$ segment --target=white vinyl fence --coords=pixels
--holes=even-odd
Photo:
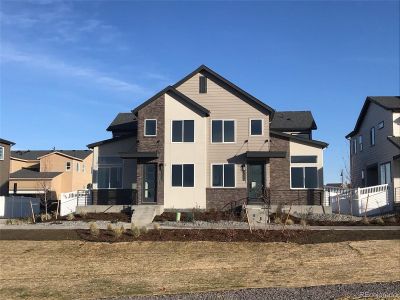
[[[78,206],[82,206],[91,205],[92,203],[91,195],[89,190],[80,190],[76,191],[67,193],[61,193],[60,208],[60,214],[61,216],[65,216],[71,213],[75,213],[77,205]]]
[[[325,194],[324,192],[325,201],[331,203],[333,213],[337,213],[350,215],[361,216],[367,215],[367,216],[380,214],[392,211],[393,207],[392,203],[390,186],[386,184],[370,187],[353,189],[349,189],[330,187],[325,187]]]
[[[23,218],[32,216],[32,210],[35,215],[40,213],[40,199],[36,198],[16,196],[10,196],[8,197],[4,196],[0,196],[0,218]]]

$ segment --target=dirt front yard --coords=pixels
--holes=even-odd
[[[251,287],[294,287],[329,284],[396,281],[400,280],[400,241],[396,240],[364,241],[300,245],[291,243],[225,243],[201,241],[197,242],[154,242],[102,243],[75,241],[0,241],[0,299],[93,299],[102,297],[145,294],[176,293]]]

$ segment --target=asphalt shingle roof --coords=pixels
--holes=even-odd
[[[399,148],[400,148],[400,137],[398,137],[388,136],[387,138],[396,146]]]
[[[369,98],[371,102],[373,102],[381,106],[386,109],[391,110],[400,110],[400,96],[371,96],[367,98]]]
[[[15,145],[15,143],[4,139],[0,138],[0,143],[1,143],[9,145]]]
[[[314,119],[310,111],[276,111],[271,123],[271,129],[274,130],[284,131],[289,130],[287,131],[294,130],[304,130],[317,129]]]
[[[118,114],[111,123],[107,129],[107,131],[135,131],[137,127],[137,120],[134,114],[130,112],[128,113],[118,113]]]
[[[61,172],[40,172],[34,171],[27,169],[22,169],[10,174],[10,178],[13,179],[44,179],[53,178],[63,173]]]
[[[11,157],[24,160],[38,160],[38,158],[47,154],[55,152],[63,153],[63,154],[79,159],[84,159],[89,156],[92,152],[91,150],[17,150],[15,151],[11,151]]]

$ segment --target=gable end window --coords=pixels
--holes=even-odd
[[[353,148],[353,154],[356,154],[357,152],[357,139],[356,138],[352,140]]]
[[[212,187],[235,187],[235,164],[213,164],[212,167]]]
[[[375,127],[372,127],[370,130],[370,145],[373,146],[375,145]]]
[[[71,162],[66,162],[66,171],[70,171],[71,169]]]
[[[253,136],[262,136],[263,134],[263,120],[261,119],[251,119],[250,122],[250,135]]]
[[[212,120],[212,132],[211,136],[212,140],[212,143],[234,143],[235,141],[235,121],[233,120]]]
[[[379,129],[383,129],[384,127],[384,121],[380,121],[382,122],[378,123],[377,128]]]
[[[4,160],[4,147],[2,146],[0,146],[0,160]]]
[[[194,164],[173,164],[172,167],[172,186],[175,187],[194,187]]]
[[[360,152],[363,151],[363,140],[361,134],[358,138],[359,148]]]
[[[173,143],[190,142],[194,142],[194,120],[173,120],[172,123],[172,139],[171,139]]]
[[[157,120],[155,119],[147,119],[145,120],[144,129],[144,135],[147,136],[156,136],[157,134]]]
[[[207,78],[204,76],[200,75],[199,80],[199,93],[207,93]]]

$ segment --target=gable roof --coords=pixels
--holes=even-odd
[[[127,112],[129,113],[118,113],[118,114],[110,124],[107,129],[107,131],[135,131],[137,127],[137,120],[135,116],[132,112]]]
[[[389,136],[387,137],[389,141],[393,143],[396,147],[400,149],[400,137]]]
[[[354,136],[358,131],[360,128],[364,118],[366,114],[371,103],[373,103],[387,110],[394,111],[400,111],[400,96],[368,96],[365,101],[358,118],[355,127],[352,132],[351,132],[345,137],[348,138]]]
[[[272,130],[270,130],[270,134],[273,135],[286,138],[299,142],[310,145],[315,146],[322,148],[324,148],[328,147],[329,144],[321,141],[316,140],[312,140],[304,138],[294,135],[281,132]]]
[[[177,90],[172,86],[167,86],[166,88],[162,90],[134,109],[132,111],[133,114],[135,114],[141,109],[157,99],[164,94],[167,94],[173,97],[177,100],[181,102],[182,104],[186,105],[193,110],[203,115],[208,116],[209,116],[210,112],[210,111],[193,100],[188,97]]]
[[[103,140],[89,144],[88,143],[87,147],[92,149],[93,148],[102,145],[114,142],[128,138],[130,138],[136,136],[136,134],[126,134],[128,135],[123,135],[118,137],[114,137],[109,139]]]
[[[196,74],[199,73],[214,80],[233,92],[240,98],[254,105],[262,110],[267,112],[272,115],[274,114],[275,110],[260,100],[245,91],[236,85],[220,75],[206,66],[202,65],[196,69],[192,72],[179,81],[172,86],[176,88],[185,82]]]
[[[310,111],[276,111],[271,122],[270,128],[274,130],[285,131],[289,131],[296,130],[300,131],[305,130],[313,130],[317,129],[315,121]]]
[[[14,150],[16,151],[11,151],[11,158],[13,158],[23,160],[39,160],[39,158],[52,153],[58,153],[74,158],[82,160],[89,156],[92,152],[91,150]]]
[[[40,172],[34,171],[27,169],[22,169],[10,174],[10,179],[51,179],[63,173],[61,172]]]
[[[12,145],[10,146],[15,145],[15,143],[4,139],[0,138],[0,143],[7,144],[8,145]]]

